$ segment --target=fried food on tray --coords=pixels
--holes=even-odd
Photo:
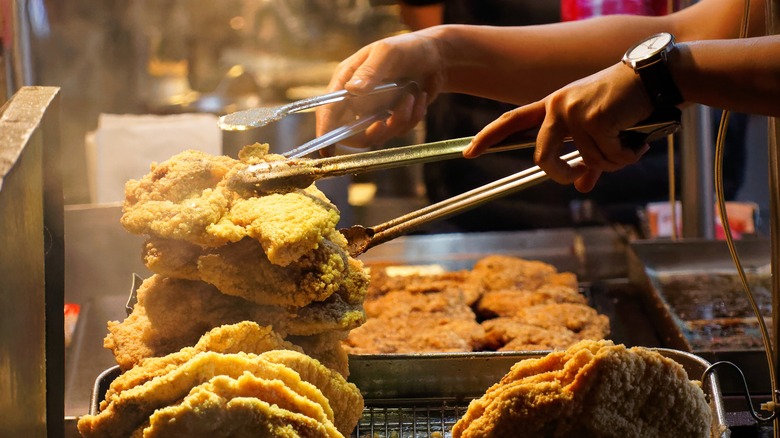
[[[415,266],[402,266],[395,275],[395,266],[387,264],[370,264],[371,280],[364,305],[368,319],[364,325],[351,331],[345,342],[347,350],[354,354],[366,354],[463,351],[534,351],[566,348],[583,339],[602,339],[609,334],[609,320],[587,304],[587,298],[580,293],[576,275],[569,272],[558,272],[554,266],[540,261],[531,261],[504,255],[488,255],[478,260],[471,270],[425,274],[429,267],[418,272]],[[481,328],[473,327],[480,322]]]
[[[125,371],[144,358],[166,355],[185,347],[194,345],[203,334],[215,327],[245,321],[253,321],[263,326],[272,326],[274,331],[285,337],[289,335],[311,335],[336,331],[344,331],[359,326],[366,318],[361,304],[346,303],[337,292],[325,301],[313,303],[302,308],[291,308],[279,306],[261,306],[236,297],[225,295],[209,284],[197,281],[175,279],[155,275],[145,280],[137,292],[138,301],[131,314],[123,322],[113,321],[108,323],[109,332],[104,341],[105,347],[111,349],[120,367]]]
[[[110,387],[105,396],[105,400],[111,400],[117,393],[141,384],[158,376],[163,375],[189,360],[198,353],[210,351],[220,353],[250,353],[259,354],[267,351],[284,349],[299,352],[303,352],[302,348],[284,340],[269,327],[262,327],[253,322],[244,321],[239,323],[217,327],[204,334],[193,347],[186,347],[176,352],[160,357],[149,357],[139,362],[139,366],[132,367],[113,380]],[[105,408],[107,401],[102,401],[101,410]]]
[[[467,305],[475,304],[485,290],[480,282],[473,281],[470,272],[465,270],[432,274],[408,273],[404,275],[388,275],[387,267],[377,266],[370,266],[371,280],[366,297],[368,301],[394,291],[404,291],[412,293],[421,294],[454,290],[461,292]]]
[[[85,437],[125,437],[144,426],[143,434],[163,436],[173,427],[196,428],[182,430],[186,436],[233,436],[229,425],[235,425],[241,433],[251,431],[256,434],[263,430],[309,430],[314,424],[293,414],[308,416],[323,426],[327,434],[314,436],[337,436],[348,435],[357,423],[355,411],[363,411],[363,401],[359,390],[340,375],[307,356],[293,351],[277,350],[261,354],[200,352],[179,364],[180,357],[167,361],[171,366],[159,367],[160,361],[149,361],[150,371],[155,377],[148,379],[140,379],[137,385],[130,386],[120,378],[113,382],[98,414],[81,417],[78,424],[79,432]],[[217,421],[228,421],[228,430],[215,430],[210,427]],[[344,430],[330,430],[329,423],[335,424],[337,414]],[[142,375],[147,363],[142,363],[133,372]],[[332,407],[331,398],[338,407],[338,414]],[[230,405],[235,400],[240,406]]]
[[[390,292],[372,301],[366,302],[365,306],[368,319],[363,325],[350,331],[345,343],[347,350],[354,354],[433,352],[466,352],[480,349],[484,335],[484,329],[477,323],[474,313],[464,300],[461,291],[451,290],[446,292],[424,293],[412,293],[404,291]]]
[[[531,351],[564,349],[581,340],[579,336],[565,327],[554,326],[545,328],[525,323],[520,319],[504,317],[500,317],[481,322],[485,331],[485,348],[489,350],[504,351]]]
[[[363,398],[359,390],[354,384],[346,382],[344,377],[305,355],[298,354],[294,351],[284,350],[276,350],[263,353],[262,358],[270,362],[284,365],[297,372],[303,380],[312,384],[318,388],[327,399],[334,415],[334,424],[344,435],[348,435],[357,424],[363,412],[364,404]]]
[[[565,351],[554,352],[540,359],[530,359],[519,362],[495,385],[488,389],[482,397],[471,402],[466,413],[452,428],[453,438],[517,436],[517,430],[528,436],[551,437],[585,436],[594,437],[709,437],[712,413],[698,382],[691,381],[681,365],[651,350],[638,347],[629,349],[608,341],[581,341]]]
[[[548,284],[532,290],[514,289],[494,290],[484,294],[475,307],[476,313],[482,318],[488,319],[502,316],[511,317],[527,307],[545,304],[570,303],[586,305],[588,300],[577,289],[566,286]]]
[[[143,437],[148,438],[182,436],[195,436],[256,437],[261,430],[267,436],[293,437],[297,436],[342,437],[320,405],[295,392],[279,380],[267,380],[245,373],[236,379],[225,376],[217,376],[205,383],[195,387],[186,395],[181,403],[156,410],[149,418],[149,426],[143,429]]]
[[[558,273],[556,268],[549,264],[542,262],[501,255],[489,255],[477,261],[472,270],[474,276],[480,278],[485,288],[489,290],[510,289],[535,289],[547,283],[548,279]]]
[[[567,303],[532,306],[520,310],[514,317],[526,323],[546,328],[559,327],[564,327],[578,335],[582,339],[602,339],[609,334],[609,321],[607,317],[598,313],[595,309],[587,305]]]
[[[315,185],[281,194],[258,194],[246,191],[236,192],[229,181],[249,165],[285,160],[282,156],[268,153],[268,145],[255,144],[242,149],[237,160],[224,156],[213,156],[195,151],[185,151],[161,163],[152,164],[150,173],[126,184],[126,195],[121,222],[128,231],[149,236],[143,251],[144,262],[155,275],[145,281],[138,293],[138,304],[123,322],[109,322],[109,333],[104,342],[113,352],[122,369],[127,370],[142,359],[164,355],[194,344],[202,334],[219,325],[250,321],[269,327],[282,338],[293,336],[306,340],[308,349],[318,352],[325,362],[347,375],[348,369],[343,348],[335,349],[315,345],[315,339],[334,347],[330,333],[344,333],[366,321],[362,306],[368,286],[368,276],[361,262],[347,254],[347,240],[335,228],[339,220],[339,211]]]

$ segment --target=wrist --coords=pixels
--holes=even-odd
[[[683,97],[672,74],[670,64],[676,61],[677,48],[672,35],[667,33],[660,33],[641,41],[627,51],[623,58],[622,62],[634,70],[640,79],[649,99],[655,108],[665,108],[678,105],[683,102]]]

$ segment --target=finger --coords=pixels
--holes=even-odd
[[[545,171],[550,178],[561,184],[570,184],[582,175],[586,170],[585,165],[575,166],[571,166],[560,158],[564,144],[564,140],[567,134],[567,129],[559,122],[555,122],[552,116],[548,115],[543,122],[537,137],[537,143],[534,154],[534,161],[541,169]]]
[[[478,133],[467,148],[463,152],[464,157],[469,158],[476,158],[488,148],[500,142],[510,135],[519,132],[538,127],[542,123],[545,113],[543,102],[537,102],[509,111],[489,124]]]
[[[358,95],[366,94],[372,90],[383,81],[390,76],[390,70],[394,64],[388,44],[383,41],[378,41],[368,46],[368,52],[364,59],[356,69],[344,86],[351,93]]]
[[[574,185],[577,190],[583,193],[587,193],[591,191],[595,186],[602,173],[600,170],[589,168],[579,177],[575,180]]]

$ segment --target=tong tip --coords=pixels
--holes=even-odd
[[[264,126],[271,123],[279,120],[284,116],[273,108],[266,108],[258,107],[227,114],[219,117],[218,122],[218,126],[221,130],[228,131],[243,131]]]

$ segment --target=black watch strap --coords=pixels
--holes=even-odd
[[[652,102],[655,107],[659,108],[680,105],[684,100],[666,64],[663,60],[641,67],[637,71]]]

